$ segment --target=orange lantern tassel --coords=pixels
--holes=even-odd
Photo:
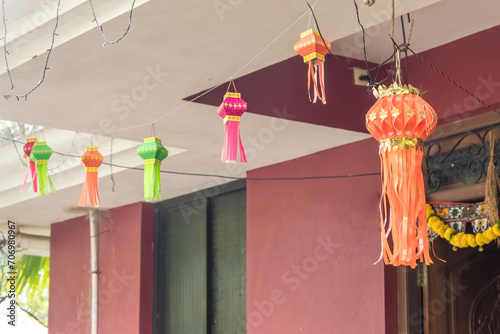
[[[379,152],[381,164],[382,193],[380,203],[381,229],[381,255],[379,261],[383,258],[386,264],[391,264],[395,266],[404,265],[415,267],[418,260],[427,264],[432,263],[429,252],[428,239],[428,231],[426,217],[426,205],[424,181],[422,172],[423,142],[435,129],[437,122],[437,115],[432,107],[420,97],[420,92],[410,85],[404,86],[393,84],[388,88],[381,86],[376,94],[380,98],[366,115],[367,130],[380,142]],[[392,251],[389,241],[392,237]],[[387,201],[389,205],[389,211],[387,207]]]
[[[99,153],[97,147],[87,147],[85,152],[82,156],[82,163],[86,168],[86,172],[85,179],[78,205],[82,207],[88,205],[96,207],[100,205],[98,186],[98,168],[101,164],[103,160],[103,156]]]

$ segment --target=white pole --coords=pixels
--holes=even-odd
[[[99,281],[99,273],[98,252],[99,230],[100,216],[100,212],[97,210],[91,210],[89,214],[90,228],[91,256],[91,271],[92,275],[91,296],[91,334],[97,334],[98,316],[98,293],[99,289],[98,285]]]

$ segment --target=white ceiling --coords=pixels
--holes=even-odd
[[[135,153],[143,138],[150,136],[150,123],[154,120],[157,135],[173,154],[162,163],[163,170],[245,177],[246,171],[367,138],[366,134],[291,121],[284,122],[250,113],[243,115],[241,126],[246,149],[255,153],[247,164],[227,165],[221,163],[222,125],[214,107],[193,103],[187,104],[183,98],[227,81],[232,76],[239,77],[294,56],[293,46],[302,31],[308,29],[309,17],[304,0],[251,1],[233,0],[138,1],[129,34],[118,44],[102,47],[103,39],[93,22],[88,2],[77,0],[62,0],[56,47],[52,53],[45,82],[24,102],[17,102],[10,91],[10,84],[4,68],[0,68],[0,119],[42,125],[49,145],[56,151],[80,155],[90,143],[90,134],[94,134],[93,140],[108,163],[113,136],[113,163],[132,167],[141,165],[142,161]],[[23,225],[47,225],[75,216],[66,209],[77,204],[85,172],[76,159],[67,159],[51,176],[61,194],[42,196],[20,192],[25,172],[11,143],[4,143],[0,148],[3,159],[0,168],[0,222],[12,219]],[[18,95],[24,93],[40,80],[54,24],[54,1],[6,0],[9,60]],[[500,9],[498,1],[488,0],[477,2],[458,0],[402,0],[397,2],[397,14],[411,12],[416,21],[412,39],[416,52],[428,49],[498,24],[498,19],[493,16]],[[339,44],[355,43],[359,31],[352,2],[319,0],[315,9],[323,34],[339,51]],[[110,208],[140,201],[142,197],[142,172],[113,168],[115,185],[113,193],[109,166],[102,166],[99,171],[102,206]],[[376,62],[383,58],[387,45],[387,25],[377,25],[389,18],[390,0],[378,0],[374,6],[368,8],[358,0],[362,22],[376,33],[368,44],[369,59]],[[94,0],[97,16],[110,40],[119,37],[127,26],[130,0]],[[218,178],[162,174],[163,200],[227,182]],[[49,162],[49,169],[59,165],[64,157],[53,155]],[[276,110],[283,112],[287,105],[275,105]],[[76,134],[75,146],[70,145]]]

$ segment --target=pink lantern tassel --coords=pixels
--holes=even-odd
[[[35,144],[37,143],[37,138],[27,138],[26,143],[23,147],[23,156],[27,161],[28,163],[26,172],[21,193],[24,192],[28,179],[28,175],[31,174],[31,179],[33,187],[33,191],[36,192],[38,191],[36,166],[35,162],[30,159],[31,154]]]
[[[224,123],[224,127],[225,137],[221,161],[226,162],[236,162],[237,160],[238,146],[240,149],[240,162],[247,162],[239,131],[239,121],[232,121],[226,119]]]
[[[27,183],[28,175],[31,174],[31,179],[33,187],[33,191],[36,192],[37,192],[37,177],[35,164],[33,161],[29,161],[26,172],[23,185],[21,192],[24,192],[25,188]]]

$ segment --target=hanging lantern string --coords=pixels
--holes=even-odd
[[[108,40],[104,32],[104,30],[102,26],[99,22],[96,16],[92,0],[89,0],[89,1],[91,8],[93,17],[93,21],[91,22],[95,22],[101,32],[102,35],[105,42],[103,43],[103,47],[107,44],[116,44],[124,38],[128,33],[131,27],[133,12],[136,0],[133,0],[129,16],[128,25],[125,31],[122,36],[117,39],[113,41]]]
[[[309,30],[311,25],[312,14],[310,12],[309,16],[307,28],[306,30]]]
[[[233,79],[232,77],[229,82],[228,87],[226,93],[230,91],[229,90],[232,83],[235,92],[237,92],[237,91],[234,80]]]
[[[156,137],[154,123],[151,123],[150,136],[152,137]]]
[[[380,176],[380,172],[371,173],[351,174],[340,175],[322,176],[287,177],[265,178],[246,178],[204,173],[195,173],[171,171],[161,170],[160,173],[169,174],[190,176],[205,177],[221,178],[225,179],[242,180],[269,181],[287,181],[302,180],[325,179],[333,179],[352,178],[372,176]],[[111,167],[140,171],[144,171],[144,168],[136,167],[132,167],[120,165],[112,163],[111,156],[110,158],[110,162],[102,162],[103,165],[107,165]],[[54,154],[64,156],[66,160],[69,157],[81,159],[81,156],[69,154],[69,152],[66,154],[55,151],[51,152]],[[23,142],[18,140],[4,137],[0,136],[0,140],[1,139],[14,142],[14,147],[16,143],[23,144]],[[20,158],[21,162],[23,160]]]
[[[59,18],[60,4],[61,0],[58,1],[57,5],[56,18],[56,22],[52,34],[51,44],[49,50],[48,48],[43,72],[42,73],[42,77],[34,87],[30,89],[27,93],[21,95],[17,94],[9,66],[8,57],[9,53],[7,49],[7,21],[5,11],[5,0],[1,0],[2,2],[3,21],[4,29],[4,36],[0,39],[3,39],[4,56],[6,67],[6,71],[8,75],[10,82],[11,86],[11,90],[19,102],[22,97],[27,101],[27,97],[42,84],[45,79],[46,75],[46,71],[51,68],[48,65],[48,63],[54,46],[55,40],[55,36],[59,35],[56,33],[59,22]]]
[[[43,141],[46,141],[44,134],[43,129],[40,129],[40,130],[37,137],[42,138],[43,136]]]

